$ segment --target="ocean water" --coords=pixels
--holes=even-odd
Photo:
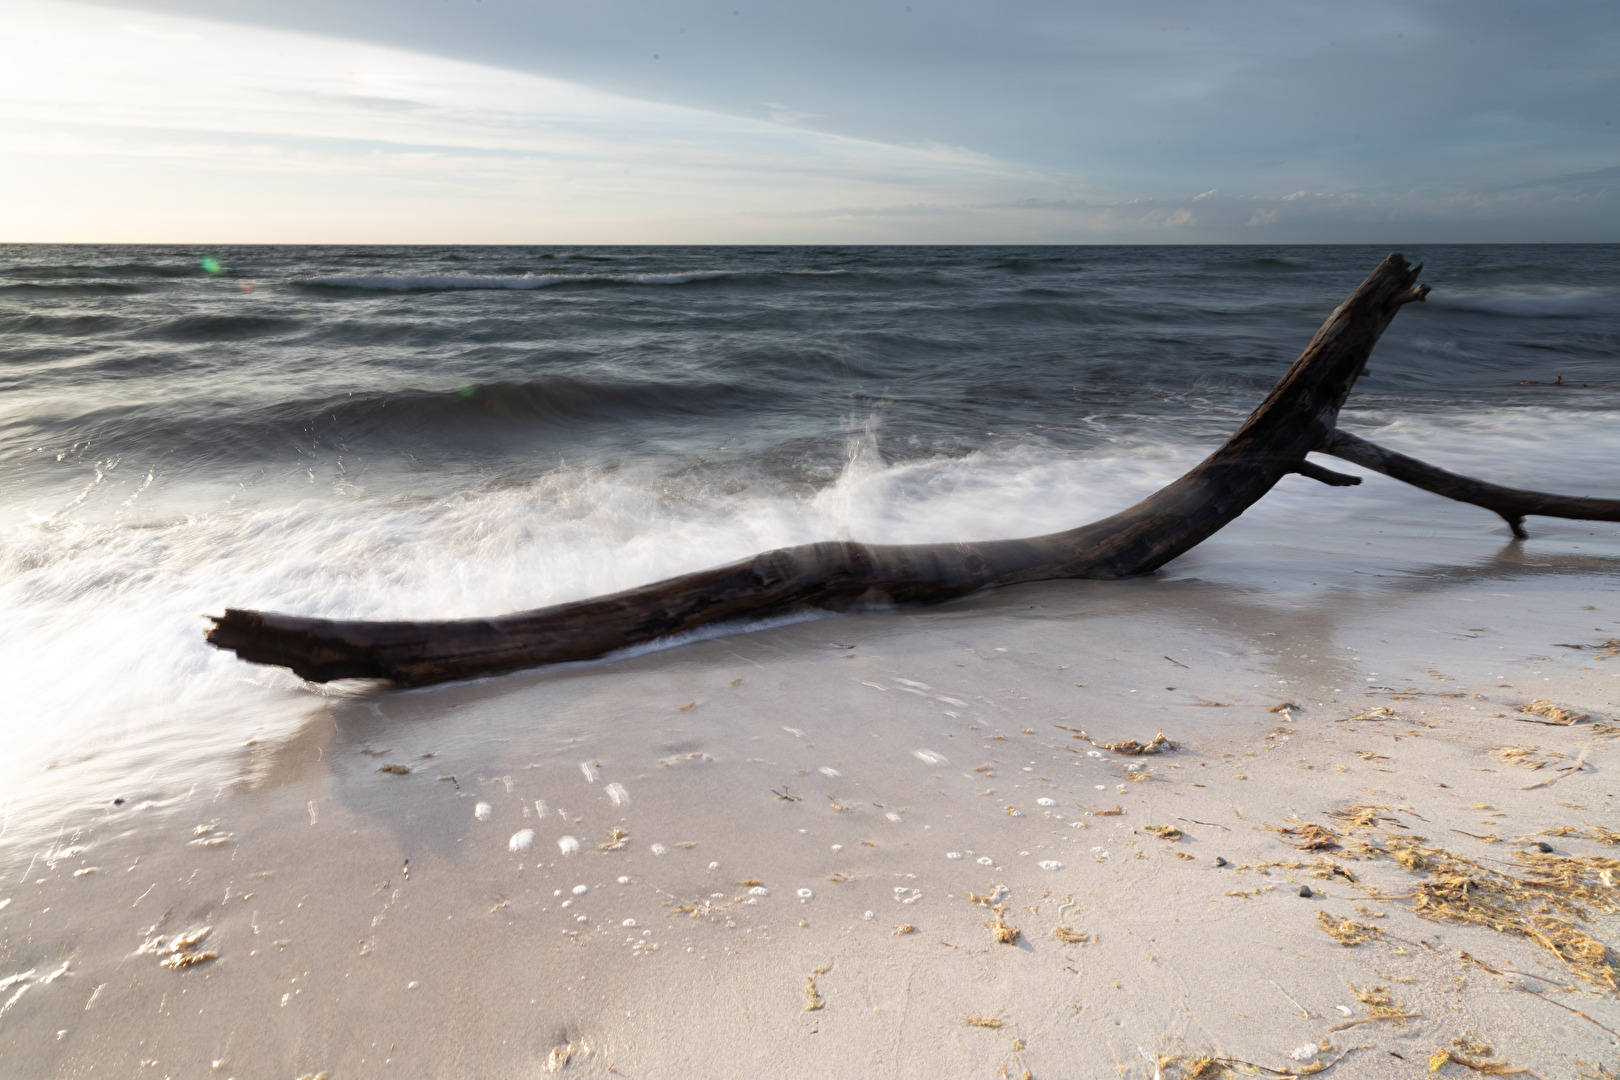
[[[1065,529],[1124,507],[1175,476],[1229,435],[1333,309],[1388,251],[1362,247],[515,248],[0,246],[0,777],[0,846],[20,840],[46,807],[80,806],[136,776],[154,792],[228,779],[224,756],[246,739],[294,729],[328,695],[371,691],[308,687],[281,671],[245,665],[203,643],[204,615],[229,605],[344,617],[454,617],[510,611],[626,587],[782,545],[846,535],[877,542],[991,538]],[[1345,427],[1461,472],[1561,493],[1620,497],[1620,246],[1470,246],[1408,249],[1435,292],[1397,317],[1344,415]],[[1532,541],[1514,548],[1496,518],[1382,481],[1334,491],[1292,477],[1243,520],[1160,575],[1216,581],[1279,601],[1366,585],[1368,566],[1391,571],[1379,588],[1441,580],[1458,567],[1588,576],[1611,587],[1620,556],[1616,526],[1531,519]]]

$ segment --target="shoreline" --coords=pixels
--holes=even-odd
[[[175,1075],[520,1076],[547,1070],[622,1076],[999,1075],[1183,1075],[1205,1054],[1281,1069],[1308,1067],[1294,1052],[1328,1038],[1338,1076],[1389,1076],[1394,1052],[1415,1075],[1439,1048],[1560,1077],[1617,1052],[1620,1004],[1524,934],[1419,917],[1411,895],[1453,856],[1523,879],[1521,852],[1547,842],[1553,858],[1614,859],[1612,771],[1620,658],[1593,647],[1614,636],[1615,578],[1603,573],[1502,580],[1461,572],[1426,589],[1314,597],[1247,594],[1209,576],[1213,555],[1144,595],[1143,582],[1022,585],[935,609],[788,624],[590,666],[410,692],[330,696],[289,735],[244,746],[236,780],[145,804],[136,796],[0,867],[0,979],[26,973],[0,996],[0,1047],[36,1075],[125,1067]],[[1620,941],[1614,903],[1600,876],[1586,876],[1587,934]],[[1543,698],[1591,716],[1569,727],[1540,724],[1515,708]],[[1096,747],[1162,731],[1180,750],[1139,758]],[[181,970],[160,966],[177,936],[209,927],[183,954],[218,954]],[[1395,856],[1412,833],[1442,852],[1416,872]],[[1317,913],[1378,932],[1355,947],[1330,937]],[[1296,819],[1331,831],[1333,846],[1299,851]],[[994,913],[967,895],[997,897],[1015,942],[996,941]],[[1374,985],[1416,1019],[1381,1020]],[[1368,826],[1329,816],[1355,805],[1378,808]],[[1582,769],[1525,791],[1582,755]],[[1380,706],[1402,719],[1346,720]]]

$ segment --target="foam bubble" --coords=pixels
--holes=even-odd
[[[534,845],[535,833],[533,829],[523,829],[512,835],[509,841],[509,851],[516,853],[523,853],[531,851]]]

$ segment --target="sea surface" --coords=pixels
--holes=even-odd
[[[882,543],[1003,537],[1063,529],[1123,508],[1192,465],[1250,413],[1328,314],[1388,253],[1373,247],[337,247],[0,246],[0,846],[136,777],[155,791],[226,781],[231,748],[294,726],[329,693],[206,647],[203,616],[229,605],[340,617],[454,617],[505,612],[626,587],[782,545],[841,536]],[[1433,296],[1399,314],[1345,412],[1345,427],[1444,466],[1502,482],[1572,494],[1620,497],[1620,246],[1416,246]],[[1380,480],[1346,491],[1291,478],[1235,527],[1165,570],[1288,602],[1338,589],[1410,587],[1470,568],[1507,575],[1549,572],[1612,585],[1620,553],[1616,526],[1531,519],[1532,541],[1515,547],[1496,518]]]

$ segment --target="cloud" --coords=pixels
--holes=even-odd
[[[695,0],[451,4],[430,0],[120,0],[136,17],[72,3],[12,0],[0,49],[0,239],[211,239],[562,242],[1080,242],[1253,241],[1262,224],[1267,241],[1620,240],[1620,168],[1604,104],[1619,97],[1620,23],[1563,0],[1529,14],[1498,0],[1438,0],[1421,8],[1380,0],[1351,11],[1257,0],[1219,11],[1185,0],[1145,8],[1074,0],[1029,0],[1012,15],[963,0],[834,11],[814,4],[712,10]]]

